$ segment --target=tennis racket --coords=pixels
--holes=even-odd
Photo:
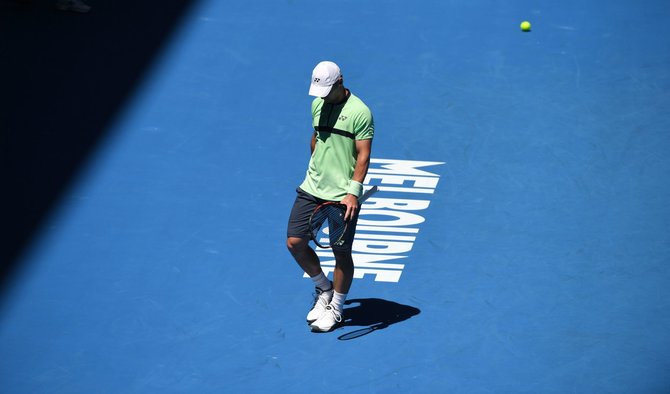
[[[317,246],[324,249],[343,245],[345,241],[344,237],[348,227],[349,221],[344,220],[346,210],[346,206],[338,202],[325,202],[317,206],[311,215],[309,221],[310,237]],[[360,205],[368,198],[377,191],[378,187],[375,185],[364,193],[358,200]]]

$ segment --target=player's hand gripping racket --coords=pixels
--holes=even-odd
[[[336,202],[325,202],[317,206],[311,215],[309,220],[310,234],[311,238],[318,247],[323,248],[330,248],[333,246],[341,246],[344,242],[344,236],[347,230],[349,222],[344,220],[346,209],[346,205]],[[358,200],[360,205],[368,198],[378,190],[376,185],[364,193]],[[325,225],[327,221],[327,231]]]

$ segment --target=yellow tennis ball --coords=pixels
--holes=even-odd
[[[521,30],[525,32],[527,32],[531,30],[531,26],[530,22],[527,21],[523,21],[520,25]]]

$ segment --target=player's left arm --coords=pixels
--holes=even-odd
[[[363,140],[356,140],[355,145],[357,156],[352,181],[363,183],[369,167],[372,141],[372,139],[365,139]],[[345,220],[351,219],[358,208],[359,207],[358,196],[351,194],[347,194],[340,203],[344,204],[347,207],[345,215]]]

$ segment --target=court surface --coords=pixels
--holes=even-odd
[[[4,393],[234,393],[238,392],[597,393],[666,393],[670,391],[670,207],[670,115],[670,7],[666,1],[398,1],[210,1],[199,2],[184,18],[175,36],[117,117],[105,139],[21,257],[23,270],[15,278],[0,311],[0,390]],[[311,334],[303,320],[310,306],[312,287],[285,249],[286,220],[309,157],[311,99],[307,94],[311,70],[319,60],[335,60],[342,68],[346,85],[372,108],[376,125],[370,183],[386,187],[376,197],[409,204],[406,210],[369,207],[366,227],[358,238],[357,271],[342,327],[328,334]],[[522,20],[532,21],[532,31],[524,34],[518,27]],[[324,253],[324,269],[333,265]]]

